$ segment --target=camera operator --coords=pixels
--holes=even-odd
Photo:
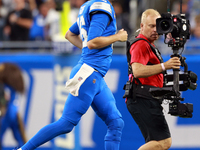
[[[163,63],[160,53],[156,48],[154,44],[155,40],[157,40],[159,36],[156,30],[156,19],[161,17],[158,11],[152,9],[148,9],[142,13],[140,28],[140,34],[134,39],[143,38],[134,43],[132,38],[129,40],[130,46],[128,49],[127,58],[130,53],[130,59],[129,66],[132,70],[132,77],[129,73],[129,79],[133,85],[131,90],[132,96],[128,96],[126,100],[127,107],[130,113],[135,121],[139,127],[142,133],[146,143],[139,148],[139,150],[166,150],[170,148],[171,144],[171,137],[170,133],[169,128],[164,115],[162,111],[163,109],[161,105],[163,101],[158,99],[153,98],[149,92],[149,88],[156,87],[163,87],[163,71],[170,69],[179,69],[181,64],[181,63],[178,57],[174,57]]]

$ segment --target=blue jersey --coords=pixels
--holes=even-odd
[[[110,66],[110,64],[112,60],[112,54],[113,50],[112,45],[99,49],[94,49],[90,50],[87,46],[89,29],[90,29],[91,19],[91,15],[98,12],[102,12],[107,14],[109,16],[110,20],[109,24],[107,26],[100,36],[108,36],[112,35],[116,33],[116,21],[114,9],[110,2],[107,0],[92,0],[83,4],[80,8],[78,17],[77,21],[78,27],[78,32],[74,29],[70,28],[70,31],[76,34],[80,34],[80,36],[83,42],[82,54],[79,63],[83,64],[84,63],[85,63],[97,70],[104,76],[108,70]],[[95,34],[96,30],[93,30],[92,33]]]

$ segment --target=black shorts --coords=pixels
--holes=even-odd
[[[171,137],[168,125],[162,111],[163,109],[160,102],[156,100],[149,100],[142,98],[138,97],[137,96],[135,101],[133,101],[130,97],[127,101],[127,107],[133,118],[139,127],[142,133],[144,138],[145,138],[145,142],[150,142],[148,141],[154,140],[159,141]]]

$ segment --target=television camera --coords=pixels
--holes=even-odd
[[[190,24],[189,20],[186,19],[185,14],[182,14],[182,0],[180,0],[180,14],[176,15],[172,15],[169,10],[170,4],[170,0],[168,0],[168,12],[161,15],[161,18],[156,19],[156,25],[157,31],[159,35],[165,35],[164,43],[171,47],[174,53],[170,56],[173,57],[179,57],[181,62],[181,66],[185,68],[183,73],[178,72],[181,70],[177,69],[173,69],[173,74],[169,74],[165,73],[164,76],[164,84],[163,88],[150,88],[150,93],[151,93],[153,97],[161,98],[169,100],[169,111],[168,113],[174,116],[177,116],[185,118],[190,118],[194,115],[192,115],[193,111],[193,104],[189,103],[182,103],[180,102],[185,100],[181,96],[180,90],[181,91],[185,91],[189,89],[194,91],[197,87],[197,76],[194,72],[190,71],[188,71],[188,67],[185,61],[186,59],[184,56],[183,58],[179,52],[179,48],[184,48],[184,45],[186,42],[190,37]],[[169,85],[168,82],[173,82],[173,84]],[[182,80],[182,83],[178,82]]]

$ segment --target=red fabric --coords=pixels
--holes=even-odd
[[[145,65],[149,62],[151,62],[153,64],[159,64],[160,62],[156,55],[153,52],[151,48],[147,42],[143,40],[139,40],[131,46],[130,50],[131,58],[131,65],[134,62],[140,63],[144,65]],[[145,85],[149,85],[157,87],[163,87],[163,74],[161,73],[156,75],[155,75],[145,78],[139,78],[140,82]],[[136,37],[139,38],[143,38],[147,40],[148,40],[144,35],[140,34]],[[154,46],[153,43],[152,45]]]

